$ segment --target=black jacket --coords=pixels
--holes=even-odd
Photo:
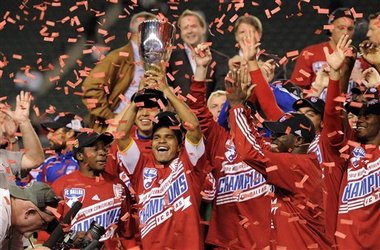
[[[182,91],[182,95],[185,96],[189,93],[191,83],[193,75],[190,62],[187,56],[185,49],[176,48],[178,49],[173,50],[169,62],[168,72],[175,78],[173,81],[168,78],[169,85],[175,88],[179,85]],[[224,80],[228,72],[228,62],[229,58],[225,55],[211,48],[212,60],[208,69],[207,78],[207,99],[213,91],[220,90],[225,90]],[[183,61],[181,65],[176,65],[174,64],[179,61]]]

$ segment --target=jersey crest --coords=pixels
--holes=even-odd
[[[315,74],[320,71],[325,67],[328,66],[327,62],[325,61],[317,61],[313,63],[312,66],[313,71]],[[325,64],[326,66],[324,66]]]
[[[82,202],[83,202],[85,195],[85,189],[81,188],[68,188],[64,190],[64,199],[66,204],[70,207],[77,201]]]
[[[237,156],[237,155],[236,151],[235,146],[232,140],[228,139],[225,144],[226,149],[225,156],[229,162],[231,162],[235,160]]]
[[[157,177],[157,169],[153,168],[144,168],[143,173],[143,181],[144,187],[145,189],[149,189],[152,185],[154,181]]]
[[[364,158],[366,153],[364,149],[361,147],[356,147],[352,152],[352,156],[350,160],[353,167],[356,168],[360,167],[360,164],[362,160],[362,158]]]

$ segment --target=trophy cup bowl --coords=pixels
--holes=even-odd
[[[146,20],[139,25],[140,43],[139,50],[140,48],[140,57],[143,62],[145,70],[148,70],[150,65],[154,64],[156,65],[160,65],[161,61],[168,62],[171,52],[171,47],[174,40],[175,31],[175,27],[170,23],[157,20]]]

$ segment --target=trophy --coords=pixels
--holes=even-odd
[[[171,47],[174,40],[175,31],[175,27],[171,23],[157,20],[146,20],[139,25],[140,43],[140,56],[143,62],[145,70],[148,70],[150,65],[154,64],[159,66],[162,61],[168,62],[171,52]]]

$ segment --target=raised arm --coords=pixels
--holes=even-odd
[[[242,74],[240,69],[236,72],[231,72],[231,81],[226,81],[227,98],[231,106],[229,113],[229,119],[232,135],[233,133],[234,143],[239,156],[246,162],[252,166],[258,171],[263,174],[266,174],[265,167],[266,158],[264,157],[260,143],[261,138],[258,133],[251,119],[249,110],[245,110],[244,103],[247,93],[247,92],[242,89],[242,81],[244,81],[244,69]]]
[[[167,83],[167,80],[164,72],[159,66],[153,65],[152,69],[146,72],[152,82],[156,83],[150,86],[156,88],[164,93],[167,98],[180,118],[183,124],[187,131],[186,136],[187,139],[194,144],[198,144],[202,137],[202,133],[200,127],[199,122],[196,116],[184,102],[177,97]]]
[[[29,118],[31,101],[32,101],[32,95],[28,92],[21,91],[19,95],[17,95],[16,100],[16,106],[14,112],[9,109],[4,110],[16,123],[19,127],[20,131],[22,135],[23,144],[25,149],[25,153],[22,159],[21,166],[22,169],[29,169],[38,167],[44,160],[44,153],[39,139],[33,127]]]
[[[329,79],[330,77],[328,88],[326,100],[326,105],[324,115],[324,126],[323,131],[328,134],[339,131],[343,131],[344,130],[342,119],[340,122],[336,120],[340,115],[339,111],[336,110],[336,105],[335,98],[340,95],[340,88],[339,83],[341,76],[341,68],[348,53],[350,47],[351,41],[347,35],[343,35],[339,40],[337,44],[336,48],[333,53],[330,54],[328,48],[326,47],[323,48],[326,58],[327,62],[330,66],[329,73]],[[337,144],[343,139],[339,136],[329,137],[335,141],[330,141],[331,144]]]
[[[256,43],[255,34],[251,30],[247,32],[247,36],[238,43],[243,53],[243,59],[247,64],[248,68],[251,78],[251,83],[256,85],[254,90],[255,94],[258,99],[260,105],[266,115],[267,119],[272,120],[276,120],[280,118],[284,113],[279,107],[274,96],[273,92],[269,86],[263,75],[257,62],[256,57],[257,48],[261,43]],[[252,97],[250,94],[248,98]]]
[[[124,109],[121,113],[122,115],[119,121],[119,124],[116,131],[123,135],[117,140],[119,149],[120,151],[124,151],[130,145],[132,138],[130,137],[130,133],[134,123],[136,117],[138,106],[132,101],[129,105],[129,106]]]

